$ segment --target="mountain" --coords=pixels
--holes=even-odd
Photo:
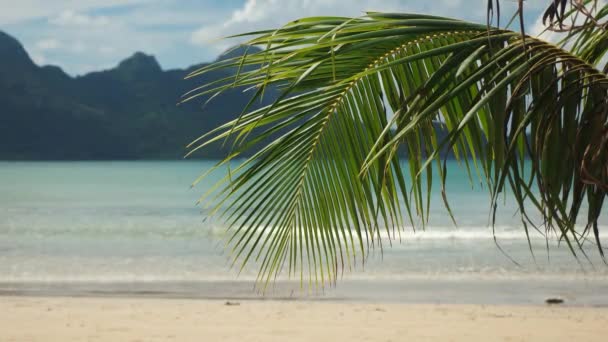
[[[217,97],[206,106],[204,113],[201,107],[207,97],[178,106],[176,104],[184,93],[204,83],[229,76],[229,71],[215,71],[193,80],[182,79],[189,73],[205,65],[201,64],[189,68],[164,71],[154,57],[141,52],[136,53],[113,68],[72,78],[56,66],[36,66],[18,40],[0,31],[0,160],[86,160],[109,159],[180,159],[185,153],[185,147],[190,141],[223,123],[236,118],[249,99],[239,88]],[[200,152],[196,157],[207,158],[219,158],[226,154],[217,144]],[[242,50],[236,49],[230,52],[230,56],[242,54]],[[276,95],[270,91],[266,99],[270,102]]]
[[[153,56],[138,52],[121,62],[114,68],[77,77],[71,77],[56,66],[38,66],[32,61],[23,47],[17,40],[0,31],[0,160],[109,160],[132,159],[181,159],[186,152],[185,146],[199,136],[224,123],[237,117],[250,98],[240,88],[225,92],[208,103],[203,111],[201,107],[209,97],[203,96],[194,101],[177,106],[176,102],[188,91],[208,82],[228,77],[236,70],[223,70],[211,72],[191,80],[183,80],[187,74],[205,65],[199,64],[183,70],[179,69],[164,71]],[[228,152],[220,142],[199,151],[195,157],[214,159],[223,157]],[[239,56],[245,53],[245,48],[235,48],[218,58],[223,59]],[[257,106],[269,103],[279,95],[271,89],[264,96],[265,102]],[[437,126],[440,138],[446,136],[446,132]],[[406,155],[405,148],[401,148],[401,155]]]

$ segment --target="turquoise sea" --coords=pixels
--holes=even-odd
[[[0,162],[0,294],[135,295],[229,298],[260,298],[253,285],[257,270],[251,267],[237,276],[238,271],[230,268],[228,258],[223,249],[224,226],[195,204],[197,199],[213,182],[213,177],[191,190],[190,183],[214,163],[200,161],[131,162]],[[407,228],[399,241],[372,256],[366,265],[346,273],[336,288],[313,290],[283,280],[265,296],[284,298],[377,300],[423,302],[490,303],[542,303],[547,296],[562,296],[572,305],[608,305],[608,266],[604,265],[592,243],[585,245],[591,261],[576,262],[566,247],[550,241],[548,254],[545,239],[539,235],[531,236],[535,258],[531,254],[521,223],[508,199],[498,221],[496,237],[505,254],[496,247],[491,230],[488,226],[489,196],[481,187],[471,185],[464,169],[450,161],[448,185],[449,199],[459,225],[453,225],[441,203],[439,192],[434,195],[430,223],[426,230],[414,232]],[[608,218],[605,214],[600,223],[607,232]]]

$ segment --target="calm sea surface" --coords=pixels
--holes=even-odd
[[[228,257],[222,249],[225,228],[194,203],[214,181],[213,177],[191,190],[190,183],[214,163],[189,161],[161,162],[0,162],[0,293],[16,294],[25,293],[68,294],[136,294],[207,297],[256,297],[252,285],[257,269],[247,269],[237,277],[237,272],[229,268]],[[549,241],[549,256],[544,238],[538,234],[532,237],[535,260],[531,254],[520,221],[509,201],[499,219],[497,237],[505,255],[495,245],[492,232],[488,227],[489,197],[478,185],[473,190],[464,169],[455,164],[449,166],[448,195],[459,226],[452,225],[437,193],[434,197],[430,224],[425,232],[407,232],[382,254],[376,253],[365,266],[346,273],[336,289],[315,292],[313,298],[375,299],[444,302],[483,302],[529,303],[542,302],[545,296],[560,295],[575,304],[608,305],[608,267],[602,263],[594,246],[590,242],[586,247],[591,261],[577,263],[565,246],[558,247],[556,241]],[[307,297],[306,291],[295,291],[288,284],[274,293],[281,297]],[[599,223],[608,231],[608,219],[606,214]]]

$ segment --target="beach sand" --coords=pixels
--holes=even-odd
[[[608,334],[608,308],[529,306],[435,305],[370,303],[366,302],[245,300],[230,302],[214,300],[139,298],[10,297],[0,297],[0,341],[45,341],[96,341],[107,342],[130,341],[361,341],[584,341],[606,341]]]

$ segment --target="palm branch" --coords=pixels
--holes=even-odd
[[[227,123],[191,143],[190,154],[220,140],[232,147],[232,153],[215,167],[222,167],[237,159],[239,163],[202,198],[229,227],[227,247],[232,254],[233,265],[242,268],[253,262],[259,267],[258,281],[266,285],[283,272],[309,285],[334,283],[342,273],[397,236],[406,227],[424,226],[428,219],[433,178],[440,178],[443,202],[453,218],[445,190],[448,168],[440,152],[447,148],[466,166],[470,179],[478,179],[488,187],[494,218],[500,194],[508,190],[518,204],[523,230],[528,237],[532,229],[545,234],[555,232],[577,258],[584,255],[583,244],[592,235],[602,256],[598,222],[608,190],[608,77],[596,67],[607,48],[606,31],[598,26],[591,32],[570,32],[571,38],[584,37],[570,50],[516,32],[458,20],[427,15],[391,13],[368,13],[362,18],[318,17],[295,20],[282,28],[245,34],[253,37],[244,45],[262,47],[262,51],[212,64],[190,74],[192,78],[220,68],[237,70],[235,76],[204,85],[185,95],[185,102],[203,95],[216,95],[232,88],[247,89],[252,94],[250,105],[262,98],[268,89],[280,89],[281,94],[273,104],[253,111],[248,105],[237,119]],[[542,222],[533,221],[531,211],[540,213]],[[408,157],[403,163],[399,151],[406,149]],[[251,157],[241,159],[246,151],[255,151]],[[607,6],[599,9],[602,18],[608,11]],[[442,139],[437,127],[448,132]],[[575,225],[582,215],[583,225]]]

